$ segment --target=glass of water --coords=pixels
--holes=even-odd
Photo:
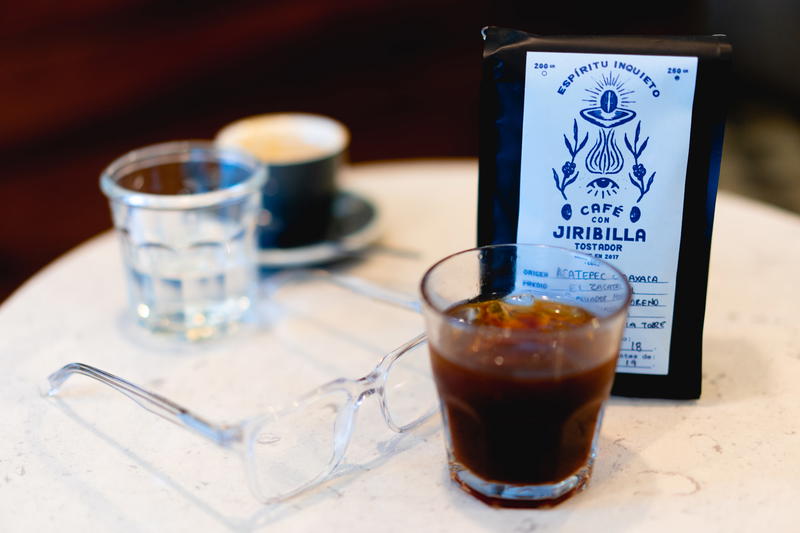
[[[265,168],[255,158],[234,149],[216,147],[213,143],[201,141],[179,141],[148,146],[128,153],[112,163],[101,175],[101,188],[109,199],[114,223],[120,236],[125,270],[127,275],[130,308],[139,323],[151,331],[169,333],[191,340],[210,338],[232,330],[245,319],[254,302],[257,286],[257,273],[255,259],[255,231],[261,188],[266,178]]]

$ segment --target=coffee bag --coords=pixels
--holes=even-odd
[[[702,337],[713,217],[720,163],[731,47],[722,36],[698,37],[542,37],[515,30],[491,27],[486,28],[481,95],[481,130],[478,229],[478,245],[519,242],[550,244],[586,253],[607,260],[625,272],[634,289],[614,387],[614,394],[645,397],[696,398],[700,396]],[[587,279],[578,272],[566,272],[589,300],[609,280]],[[525,280],[525,272],[518,272],[519,282],[546,283],[543,279]]]

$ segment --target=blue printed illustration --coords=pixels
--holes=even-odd
[[[557,189],[561,192],[563,199],[568,200],[565,191],[568,186],[576,181],[579,174],[576,170],[576,165],[574,161],[577,154],[581,151],[588,141],[588,132],[579,144],[579,135],[578,131],[577,120],[573,119],[573,132],[574,146],[569,140],[565,133],[563,137],[566,147],[571,156],[570,160],[565,162],[562,166],[562,171],[563,177],[560,177],[554,167],[552,170]]]
[[[591,126],[596,128],[595,142],[588,150],[583,161],[586,172],[597,176],[584,185],[586,194],[603,201],[620,192],[621,184],[615,178],[625,167],[626,156],[618,145],[619,135],[616,130],[637,118],[637,112],[631,109],[633,90],[626,89],[620,75],[607,73],[602,75],[592,88],[586,89],[590,96],[582,100],[589,103],[590,107],[579,110],[579,116]],[[642,123],[639,119],[631,143],[627,133],[622,133],[625,146],[633,158],[632,174],[628,173],[629,180],[638,191],[637,205],[651,189],[656,172],[652,173],[646,181],[647,170],[640,160],[648,144],[649,136],[640,143]],[[581,142],[577,120],[573,118],[573,143],[564,135],[564,141],[571,159],[565,162],[559,175],[555,168],[552,169],[554,181],[564,200],[568,200],[566,192],[567,187],[576,182],[579,175],[575,161],[577,155],[587,143],[590,132],[585,133]],[[642,217],[641,207],[633,206],[630,211],[630,220],[635,223]],[[568,221],[572,215],[571,204],[565,204],[561,212],[563,218]]]
[[[615,141],[614,136],[615,132],[600,129],[598,132],[598,139],[588,153],[585,161],[587,169],[594,174],[614,174],[618,173],[622,170],[624,162],[624,158]]]
[[[589,122],[603,128],[612,128],[623,124],[633,119],[637,115],[634,111],[620,107],[620,104],[625,105],[633,103],[628,97],[633,91],[624,89],[623,83],[619,81],[619,76],[603,76],[602,81],[598,82],[596,87],[586,90],[594,97],[586,100],[597,105],[581,110],[580,115]]]
[[[639,163],[639,159],[644,151],[649,140],[649,137],[644,140],[640,146],[638,146],[640,135],[641,125],[641,121],[637,124],[633,146],[629,141],[626,134],[624,140],[628,149],[634,157],[634,164],[632,168],[633,176],[629,173],[628,175],[631,182],[640,192],[639,196],[636,201],[638,203],[650,189],[654,179],[656,172],[653,172],[645,185],[644,178],[647,172],[643,164]]]

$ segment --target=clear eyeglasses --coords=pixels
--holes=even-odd
[[[436,390],[427,369],[427,354],[410,354],[426,344],[425,334],[421,334],[384,356],[375,368],[362,378],[354,380],[342,378],[329,382],[302,396],[287,406],[233,425],[218,425],[203,419],[182,406],[126,380],[99,369],[80,363],[68,364],[49,376],[49,396],[56,395],[64,382],[73,374],[81,374],[97,380],[124,394],[149,411],[209,439],[221,447],[235,450],[242,455],[251,491],[263,503],[277,503],[318,485],[327,480],[344,458],[353,433],[357,410],[366,398],[376,394],[385,423],[395,432],[402,433],[417,427],[437,411]]]

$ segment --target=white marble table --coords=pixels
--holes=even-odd
[[[797,531],[795,505],[800,496],[800,330],[796,313],[800,294],[795,276],[800,262],[800,217],[723,193],[718,200],[706,320],[703,396],[695,402],[613,399],[607,411],[591,488],[551,510],[495,510],[462,493],[447,478],[441,432],[437,419],[407,438],[397,439],[374,424],[375,412],[366,404],[356,430],[355,473],[322,490],[279,507],[263,509],[249,494],[237,458],[141,409],[123,396],[79,376],[67,383],[59,400],[41,398],[38,391],[45,376],[70,360],[90,363],[140,383],[216,421],[235,421],[337,376],[357,377],[370,370],[379,355],[420,330],[422,321],[415,314],[324,290],[291,297],[294,308],[268,324],[254,325],[223,341],[188,346],[142,335],[123,315],[125,294],[118,245],[110,232],[89,241],[36,275],[0,307],[0,407],[0,531],[216,531],[261,529],[289,531]],[[348,272],[412,294],[422,272],[434,259],[474,244],[477,164],[469,159],[360,164],[347,171],[346,185],[374,199],[381,209],[385,229],[378,249],[348,266]]]

